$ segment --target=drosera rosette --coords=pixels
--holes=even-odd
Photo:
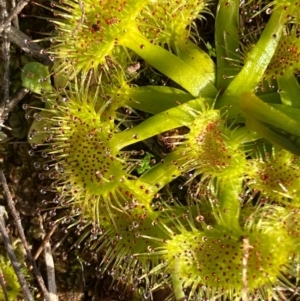
[[[178,232],[169,231],[169,238],[163,247],[156,250],[164,253],[166,263],[163,268],[166,273],[170,273],[176,300],[193,300],[198,298],[211,300],[218,297],[231,300],[247,295],[251,298],[257,298],[261,300],[268,300],[272,297],[276,300],[283,297],[273,288],[280,286],[288,289],[294,287],[285,276],[292,274],[293,264],[290,259],[294,249],[293,242],[284,230],[275,223],[264,224],[259,221],[242,225],[242,227],[230,226],[219,223],[200,230],[193,226],[194,221],[190,221],[190,226],[184,226],[174,221]],[[183,292],[188,291],[188,296]]]
[[[54,92],[46,104],[46,108],[38,114],[29,134],[29,139],[35,150],[38,146],[40,150],[31,151],[32,155],[40,152],[45,160],[42,164],[36,161],[35,166],[40,172],[40,177],[49,177],[52,181],[51,185],[40,190],[44,194],[50,191],[56,194],[53,203],[56,208],[73,207],[73,211],[69,214],[74,217],[72,222],[64,227],[64,231],[76,226],[76,234],[81,235],[91,224],[95,235],[91,237],[98,237],[100,232],[114,240],[118,237],[129,235],[132,242],[135,236],[135,232],[128,232],[129,227],[128,223],[134,224],[137,217],[129,214],[128,201],[134,198],[143,204],[143,210],[147,213],[152,212],[151,201],[161,187],[157,185],[150,185],[136,179],[132,172],[140,166],[140,160],[135,157],[143,154],[135,150],[127,151],[122,151],[123,144],[120,140],[123,136],[120,127],[128,116],[119,117],[119,113],[114,110],[121,106],[119,102],[103,96],[100,91],[103,87],[98,85],[91,88],[88,81],[76,82],[59,94]],[[125,142],[129,145],[136,143],[136,136]],[[143,248],[131,252],[134,254],[146,252]],[[121,247],[126,251],[123,240],[115,248]],[[117,258],[112,257],[114,251],[108,256],[112,260]],[[148,217],[147,223],[152,223],[153,219]],[[105,250],[106,244],[98,249]],[[137,214],[142,215],[142,208]],[[142,206],[136,201],[136,206]],[[51,212],[55,215],[55,208]],[[66,219],[62,218],[61,220],[65,223]],[[86,238],[85,234],[80,240]],[[128,253],[131,246],[128,245]]]
[[[51,185],[42,189],[43,195],[49,191],[56,193],[53,202],[57,208],[61,206],[74,207],[74,214],[78,215],[80,211],[88,220],[98,232],[103,222],[103,212],[113,225],[113,208],[119,208],[122,204],[124,193],[133,185],[136,178],[133,174],[134,170],[139,168],[141,159],[135,157],[141,153],[132,150],[123,152],[124,147],[134,144],[150,132],[144,131],[148,124],[139,126],[137,133],[128,138],[126,132],[131,130],[121,132],[120,128],[124,122],[124,129],[129,116],[120,114],[118,109],[127,105],[122,103],[123,98],[118,99],[118,86],[110,96],[102,85],[91,86],[91,77],[76,80],[74,85],[70,84],[65,89],[49,93],[46,101],[45,108],[35,115],[35,120],[27,137],[35,150],[30,151],[31,155],[40,153],[45,160],[42,165],[38,160],[34,165],[40,172],[40,178],[49,177],[52,181]],[[161,186],[149,185],[150,188],[144,190],[145,195],[150,193],[153,198]],[[180,120],[167,125],[175,127],[180,124]],[[86,227],[78,224],[78,231]],[[141,187],[149,184],[141,181]],[[161,131],[161,123],[157,131]],[[155,173],[152,179],[155,183]],[[26,104],[25,108],[32,108]],[[150,201],[146,206],[150,207]],[[66,227],[70,228],[73,224]]]
[[[246,176],[247,180],[246,185],[256,193],[259,193],[259,197],[264,199],[265,202],[274,202],[286,204],[295,204],[299,203],[300,191],[300,171],[299,158],[287,151],[276,147],[272,147],[272,152],[254,153],[252,158],[247,160]]]
[[[108,204],[112,194],[121,187],[126,187],[125,181],[133,177],[130,173],[139,166],[139,161],[135,158],[138,152],[132,151],[119,151],[111,142],[114,136],[120,129],[121,122],[126,119],[126,115],[119,118],[117,112],[109,107],[111,103],[106,99],[101,99],[100,86],[90,90],[84,81],[81,85],[77,83],[64,91],[64,95],[54,93],[56,97],[48,100],[45,109],[38,113],[29,133],[29,141],[34,149],[31,153],[40,153],[45,160],[42,164],[36,161],[35,166],[41,173],[41,177],[49,177],[52,181],[51,185],[42,189],[41,193],[45,194],[49,191],[56,192],[55,202],[65,206],[70,205],[78,208],[99,226],[100,224],[98,214],[101,207],[105,210],[109,210]]]

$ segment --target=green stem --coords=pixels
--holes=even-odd
[[[283,91],[280,93],[281,99],[283,104],[296,108],[300,108],[300,87],[298,82],[296,78],[295,77],[293,72],[284,72],[286,73],[282,76],[278,76],[277,80],[279,89]]]
[[[164,86],[143,86],[139,87],[135,86],[126,86],[120,90],[120,96],[126,99],[126,104],[131,107],[152,114],[156,114],[174,107],[187,102],[191,100],[192,96],[188,93],[178,89],[172,87]]]
[[[239,199],[239,194],[241,193],[243,178],[242,176],[238,178],[224,178],[220,180],[218,188],[218,193],[219,207],[218,207],[220,214],[221,223],[226,226],[230,228],[236,228],[236,229],[240,228],[239,223],[240,208],[241,206]]]
[[[224,89],[228,86],[231,81],[233,76],[236,76],[239,70],[230,67],[230,60],[236,60],[237,56],[236,49],[239,49],[239,37],[238,32],[239,28],[238,24],[239,8],[240,0],[220,0],[218,5],[216,18],[215,43],[217,59],[217,67],[218,65],[217,74],[216,85],[218,89]]]
[[[162,112],[155,115],[149,118],[140,124],[131,129],[116,134],[111,142],[115,149],[120,150],[127,146],[138,142],[172,129],[183,126],[188,126],[194,121],[195,117],[192,113],[194,110],[200,111],[203,105],[204,101],[208,101],[203,99],[196,99],[188,102],[184,104]]]
[[[299,133],[300,125],[299,121],[292,118],[280,110],[276,109],[276,107],[265,103],[257,97],[254,93],[246,92],[241,95],[240,100],[240,107],[243,111],[247,113],[247,115],[255,118],[259,120],[264,123],[272,125],[277,128],[284,131],[296,136],[300,136]],[[292,110],[297,110],[296,108]]]
[[[176,178],[182,174],[181,165],[185,162],[180,162],[181,157],[180,153],[175,151],[170,153],[159,163],[153,167],[153,168],[142,175],[139,180],[149,185],[153,185],[158,188],[158,190],[162,188]]]
[[[175,259],[174,262],[174,269],[171,274],[172,283],[173,287],[173,291],[175,296],[175,300],[178,301],[185,301],[186,299],[183,289],[183,282],[181,276],[180,278],[179,269],[179,265],[181,264],[180,259]]]
[[[241,111],[238,104],[239,100],[239,95],[248,91],[253,91],[258,84],[271,60],[278,44],[285,24],[287,12],[280,6],[274,9],[270,19],[267,24],[259,40],[254,48],[247,54],[247,58],[244,66],[225,91],[216,104],[216,108],[220,108],[229,107],[229,118],[234,118],[239,115]]]
[[[294,144],[292,141],[285,137],[275,132],[266,126],[256,119],[252,117],[249,117],[246,122],[246,126],[251,130],[257,132],[262,137],[266,139],[270,142],[280,147],[285,149],[298,156],[300,156],[300,147]]]
[[[200,95],[203,97],[214,97],[216,94],[216,88],[205,75],[201,76],[194,69],[194,68],[170,52],[159,46],[151,44],[137,29],[132,28],[126,33],[126,37],[121,41],[122,45],[132,50],[137,54],[144,59],[151,65],[158,70],[178,84],[196,98]]]
[[[299,122],[300,110],[300,109],[294,108],[293,107],[282,104],[271,104],[271,106],[285,115],[293,120],[298,123]],[[300,136],[300,132],[299,130],[298,136]]]

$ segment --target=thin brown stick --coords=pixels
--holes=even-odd
[[[5,228],[4,214],[6,214],[4,206],[0,206],[0,231],[2,238],[3,241],[12,265],[14,269],[18,279],[24,295],[24,298],[29,301],[34,301],[34,300],[31,294],[26,281],[21,271],[21,268],[19,263],[15,254],[12,246]]]
[[[19,29],[19,21],[18,16],[15,16],[12,22],[14,26],[18,29]],[[11,0],[12,9],[13,8],[17,7],[16,6],[16,0]]]
[[[58,249],[61,245],[66,239],[69,235],[69,233],[67,233],[61,238],[63,239],[61,239],[57,242],[56,242],[52,248],[52,252],[55,253],[56,249]]]
[[[243,237],[242,241],[243,243],[243,249],[242,268],[242,281],[243,285],[242,294],[242,300],[244,301],[248,301],[248,293],[249,289],[248,287],[247,268],[249,256],[249,249],[254,248],[250,245],[249,240],[249,238],[247,237]]]
[[[10,86],[9,75],[10,53],[10,43],[9,39],[10,25],[10,21],[5,28],[4,33],[3,31],[2,45],[3,67],[3,88],[2,86],[3,94],[3,98],[2,98],[0,111],[1,117],[1,125],[6,118],[7,116],[5,105],[9,102],[9,90]],[[1,0],[0,3],[1,15],[1,17],[2,25],[7,16],[6,0]]]
[[[41,244],[36,252],[34,256],[34,259],[37,260],[37,259],[42,251],[43,251],[44,248],[49,241],[52,235],[55,231],[57,228],[59,224],[57,224],[59,223],[55,224],[52,228],[45,236]]]
[[[55,278],[55,269],[54,262],[52,254],[50,242],[47,242],[44,249],[44,256],[46,265],[47,273],[48,285],[51,301],[58,301],[57,288]]]
[[[10,25],[11,21],[21,12],[24,7],[28,4],[29,0],[20,0],[15,7],[11,12],[10,14],[0,26],[0,33],[2,33],[5,28]]]
[[[27,242],[22,225],[20,219],[19,215],[15,208],[13,200],[11,194],[9,190],[5,176],[2,170],[0,170],[0,180],[2,184],[7,200],[7,204],[10,210],[10,212],[14,220],[15,225],[17,229],[21,240],[23,244],[26,251],[27,256],[32,266],[38,283],[44,295],[44,297],[47,301],[51,301],[49,293],[45,285],[44,281],[40,272],[35,262],[31,253],[30,248]]]
[[[58,226],[59,225],[58,223],[54,225],[50,231],[46,235],[43,225],[43,220],[42,216],[39,216],[40,231],[41,230],[42,231],[44,238],[42,243],[35,255],[35,257],[34,255],[35,261],[42,250],[44,251],[44,253],[45,263],[47,271],[47,280],[49,292],[52,301],[58,301],[57,290],[57,288],[55,278],[55,271],[54,262],[52,254],[50,242],[49,243],[50,238]]]
[[[15,106],[29,93],[29,90],[23,87],[19,87],[15,93],[10,96],[9,102],[6,106],[6,108],[8,112],[12,111]]]

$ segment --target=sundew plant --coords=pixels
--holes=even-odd
[[[48,202],[53,212],[69,207],[70,213],[56,220],[66,232],[75,228],[79,238],[77,243],[84,251],[99,255],[102,259],[96,264],[95,273],[99,278],[110,275],[121,300],[133,290],[140,300],[155,300],[155,292],[166,288],[171,293],[165,300],[289,300],[298,293],[300,217],[300,94],[298,77],[300,70],[300,1],[290,0],[261,1],[217,0],[176,0],[167,1],[145,0],[85,0],[51,1],[52,23],[56,26],[49,39],[51,45],[48,51],[54,66],[48,71],[55,81],[52,88],[38,88],[42,79],[32,83],[46,105],[35,114],[28,139],[34,149],[29,153],[37,158],[35,165],[41,178],[48,178],[50,184],[41,190],[42,194],[55,193],[55,198]],[[164,77],[164,83],[145,84],[140,79],[145,74]],[[201,36],[213,21],[214,37],[209,42]],[[205,45],[215,48],[215,57],[211,57]],[[157,146],[153,149],[149,140]],[[35,108],[25,105],[26,110]]]

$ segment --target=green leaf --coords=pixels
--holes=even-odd
[[[23,68],[21,75],[22,83],[23,86],[28,89],[35,93],[40,94],[44,91],[49,91],[52,89],[51,84],[49,71],[47,67],[37,62],[31,62],[26,64]]]

